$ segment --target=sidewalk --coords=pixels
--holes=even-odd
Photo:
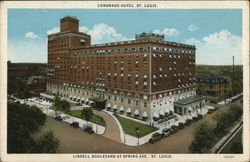
[[[243,122],[241,121],[240,123],[236,125],[233,129],[230,130],[230,132],[220,139],[213,147],[214,148],[211,148],[209,152],[212,153],[217,153],[215,152],[219,150],[217,149],[221,149],[220,148],[224,143],[225,145],[225,143],[238,128],[241,127]]]
[[[62,113],[61,114],[59,110],[58,113],[61,117],[62,117],[64,122],[66,122],[70,124],[74,121],[78,122],[80,128],[84,128],[88,125],[89,126],[91,125],[93,129],[96,134],[100,134],[100,135],[104,134],[105,131],[105,127],[102,126],[91,122],[88,122],[86,121],[75,117]],[[53,116],[55,115],[55,111],[51,109],[48,108],[53,105],[52,104],[52,103],[49,104],[51,105],[43,103],[46,101],[42,101],[42,103],[37,102],[35,99],[28,99],[27,101],[23,101],[26,105],[35,106],[41,109],[46,115],[54,117]]]
[[[241,93],[239,94],[238,94],[230,98],[228,98],[218,103],[220,105],[224,105],[232,101],[232,100],[237,98],[241,96],[243,94]]]

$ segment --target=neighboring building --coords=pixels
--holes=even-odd
[[[46,83],[47,83],[46,79],[47,81],[46,77],[40,76],[31,76],[33,77],[29,77],[27,81],[27,84],[32,93],[32,96],[39,96],[40,94],[41,93],[46,92]]]
[[[205,106],[205,97],[197,96],[198,95],[190,97],[180,100],[179,100],[175,102],[174,103],[174,109],[177,114],[181,115],[185,115],[190,114],[194,112],[196,112],[196,114],[200,113],[202,108]]]
[[[159,34],[147,33],[136,35],[135,40],[91,45],[91,36],[78,30],[79,24],[79,20],[73,17],[64,17],[60,22],[60,32],[54,34],[48,35],[48,72],[47,93],[56,95],[83,103],[87,104],[92,102],[96,107],[103,108],[113,111],[117,111],[139,119],[147,119],[152,122],[154,116],[156,121],[160,114],[173,112],[174,108],[173,101],[196,95],[195,70],[195,46],[166,41],[164,41],[164,36]]]
[[[198,76],[197,79],[198,87],[201,91],[205,92],[205,95],[218,96],[223,96],[227,95],[231,90],[232,92],[232,81],[229,77],[223,76],[212,75],[210,76]]]

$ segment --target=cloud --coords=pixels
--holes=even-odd
[[[91,37],[92,44],[98,44],[102,43],[113,42],[129,40],[128,38],[117,32],[115,28],[106,24],[102,23],[98,24],[96,24],[90,29],[85,26],[80,26],[79,29],[80,32],[83,32],[88,34],[92,36]],[[60,31],[60,29],[59,27],[55,27],[47,31],[47,34],[52,34],[56,33]]]
[[[84,33],[88,32],[89,29],[88,28],[84,26],[80,26],[79,29],[80,32],[84,32]]]
[[[194,45],[201,43],[200,42],[198,39],[194,38],[188,38],[190,39],[186,39],[185,41],[187,44]]]
[[[48,35],[53,34],[59,32],[60,32],[60,28],[59,27],[55,27],[53,28],[48,30],[47,33]]]
[[[157,34],[161,34],[166,36],[167,37],[177,37],[181,34],[180,33],[177,29],[173,28],[166,28],[162,30],[157,29],[152,31],[154,32],[153,33]]]
[[[22,39],[20,40],[14,40],[8,41],[8,60],[11,60],[11,62],[43,62],[43,63],[47,62],[47,43],[44,42],[47,42],[43,39],[39,40],[39,39],[34,40],[28,39]]]
[[[42,12],[47,13],[48,11],[48,9],[42,9]]]
[[[121,34],[117,32],[115,28],[111,26],[106,25],[108,24],[100,23],[102,24],[98,24],[94,25],[92,29],[87,31],[87,33],[91,35],[92,39],[92,41],[94,44],[99,43],[114,42],[118,41],[122,41],[129,40],[129,39],[125,37]]]
[[[198,64],[202,64],[223,65],[228,65],[232,64],[232,57],[235,56],[235,64],[242,64],[242,39],[240,36],[234,35],[229,31],[224,29],[223,30],[208,35],[204,37],[200,40],[193,38],[188,39],[187,38],[186,43],[191,44],[195,44],[197,51],[196,50],[197,56],[197,60],[196,60]]]
[[[25,38],[35,39],[39,37],[38,36],[32,32],[28,32],[25,34]]]
[[[187,29],[192,32],[197,30],[200,29],[196,26],[192,24],[190,24]]]

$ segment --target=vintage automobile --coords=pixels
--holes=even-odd
[[[88,126],[84,128],[83,131],[89,133],[89,134],[93,134],[94,132],[93,128],[90,126]]]
[[[62,117],[59,115],[57,115],[53,117],[55,120],[62,121]]]
[[[79,128],[79,123],[77,122],[72,122],[70,125],[70,126],[75,128]]]
[[[170,128],[164,128],[162,131],[161,137],[162,135],[163,139],[164,137],[168,137],[171,133],[171,132]]]
[[[149,143],[153,144],[161,140],[161,134],[157,132],[156,133],[155,132],[149,140]]]

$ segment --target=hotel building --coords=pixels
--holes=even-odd
[[[143,33],[135,36],[135,40],[116,42],[101,44],[91,44],[91,36],[85,33],[79,32],[79,20],[73,17],[65,17],[60,20],[60,32],[54,34],[48,35],[48,74],[47,93],[70,99],[85,104],[91,104],[98,108],[114,111],[151,122],[168,114],[174,113],[174,102],[196,95],[195,70],[195,46],[188,45],[164,40],[164,35],[149,33]]]

